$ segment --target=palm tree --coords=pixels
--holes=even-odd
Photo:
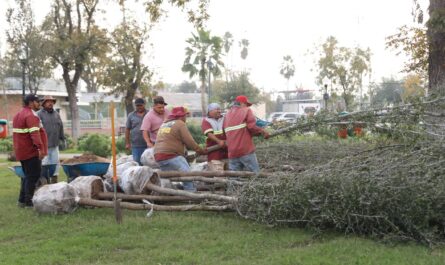
[[[289,55],[283,57],[283,62],[281,66],[280,74],[283,75],[284,78],[287,79],[287,89],[289,85],[289,81],[292,76],[294,76],[295,70],[295,68],[292,57]]]
[[[222,38],[215,36],[211,36],[210,32],[202,29],[198,29],[196,34],[192,33],[192,37],[191,37],[185,41],[190,45],[186,49],[186,57],[182,69],[183,72],[188,72],[191,79],[196,75],[199,76],[201,83],[201,101],[203,116],[206,114],[205,94],[206,86],[206,79],[208,76],[209,72],[215,76],[219,76],[221,73],[220,67],[224,67],[224,64],[221,59],[223,44]],[[212,61],[214,66],[210,69],[206,68],[208,61]]]

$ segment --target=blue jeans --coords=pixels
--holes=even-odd
[[[184,157],[182,156],[178,156],[173,158],[161,161],[157,161],[162,171],[181,171],[186,172],[190,171],[190,167],[188,163]],[[196,191],[196,189],[193,183],[194,182],[183,182],[184,191],[185,190],[192,191]]]
[[[234,171],[241,171],[245,170],[257,173],[259,173],[260,169],[259,166],[255,152],[253,152],[253,153],[236,158],[233,158],[229,159],[229,170]]]
[[[54,176],[58,176],[59,174],[60,165],[59,160],[59,148],[57,145],[56,147],[48,148],[48,155],[44,157],[42,161],[42,165],[46,165],[57,164]]]
[[[132,152],[133,160],[139,163],[139,165],[143,165],[141,163],[141,157],[143,153],[147,148],[148,147],[132,147]]]

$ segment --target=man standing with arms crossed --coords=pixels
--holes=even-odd
[[[148,148],[153,148],[155,143],[158,131],[163,122],[168,118],[169,112],[164,107],[168,104],[164,102],[164,98],[160,96],[156,96],[153,100],[153,108],[145,116],[142,122],[141,128],[143,135],[143,137],[146,143]]]
[[[133,160],[137,162],[141,165],[141,156],[147,147],[147,144],[143,137],[143,134],[141,130],[142,121],[147,113],[145,106],[145,100],[141,98],[137,98],[135,101],[136,110],[130,113],[127,118],[126,127],[125,137],[126,143],[126,148],[132,150]]]
[[[13,119],[13,143],[16,159],[19,160],[23,169],[25,176],[21,181],[20,193],[18,203],[18,207],[32,207],[33,205],[32,200],[36,186],[36,184],[41,175],[41,168],[42,160],[47,154],[47,135],[36,112],[39,110],[40,106],[39,98],[33,94],[25,95],[24,102],[24,106],[19,113],[16,114]]]
[[[229,169],[235,171],[240,171],[245,170],[258,173],[260,170],[255,151],[255,146],[253,142],[253,136],[263,135],[264,139],[269,139],[269,133],[256,125],[256,118],[250,108],[251,104],[246,96],[241,95],[236,97],[234,104],[225,116],[223,126],[226,137],[226,142],[228,147]]]
[[[60,166],[59,163],[59,145],[60,141],[65,141],[63,126],[63,124],[58,112],[54,110],[54,106],[57,100],[50,96],[46,96],[43,98],[42,105],[43,108],[39,111],[37,113],[40,119],[47,134],[48,140],[48,155],[42,160],[42,165],[57,164],[56,169],[54,175],[50,177],[50,183],[57,183],[58,179],[58,174]]]

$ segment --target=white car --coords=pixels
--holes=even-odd
[[[294,122],[299,118],[302,116],[302,115],[296,112],[273,112],[275,113],[271,113],[269,120],[271,122],[279,121]]]

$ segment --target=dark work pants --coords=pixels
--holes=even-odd
[[[41,175],[41,169],[42,165],[41,161],[38,157],[34,157],[27,160],[21,160],[20,162],[22,166],[25,176],[21,181],[21,185],[19,198],[19,202],[29,205],[32,203],[32,199],[36,186],[36,184],[39,179]]]

